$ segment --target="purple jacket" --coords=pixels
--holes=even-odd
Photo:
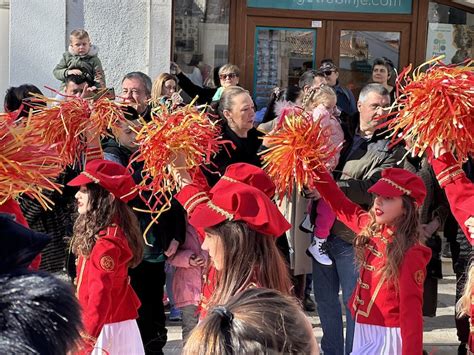
[[[190,258],[193,254],[197,256],[202,254],[207,261],[207,252],[201,250],[201,244],[200,244],[197,232],[188,222],[185,242],[181,245],[175,255],[167,260],[169,264],[175,266],[176,268],[173,280],[173,290],[175,305],[178,308],[190,305],[198,305],[200,300],[202,284],[202,275],[204,267],[196,267],[190,266],[189,262]]]

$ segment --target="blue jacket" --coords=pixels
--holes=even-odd
[[[340,110],[344,113],[348,115],[352,115],[357,112],[357,108],[355,98],[351,90],[348,89],[339,85],[338,81],[333,88],[335,90],[337,97],[337,105]]]

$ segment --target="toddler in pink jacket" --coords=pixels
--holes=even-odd
[[[185,242],[179,248],[175,255],[168,259],[168,263],[172,265],[176,268],[173,280],[173,288],[175,307],[182,311],[182,338],[185,343],[193,328],[197,325],[199,317],[198,312],[198,305],[200,301],[203,271],[207,263],[207,253],[202,250],[197,231],[188,223]]]
[[[336,94],[332,88],[326,85],[324,85],[318,88],[310,89],[303,99],[303,106],[306,111],[311,112],[314,120],[319,120],[320,126],[327,130],[332,147],[338,151],[327,164],[328,171],[333,171],[338,164],[340,155],[339,152],[344,140],[344,134],[340,124],[339,118],[340,112],[336,106],[337,98]],[[333,211],[325,201],[321,199],[309,202],[308,211],[315,210],[315,218],[313,222],[314,226],[312,229],[313,237],[313,241],[307,252],[311,256],[318,262],[327,266],[332,265],[332,261],[327,254],[325,243],[336,217]]]

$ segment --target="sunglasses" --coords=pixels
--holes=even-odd
[[[219,77],[222,81],[223,80],[228,79],[226,78],[232,79],[238,76],[237,75],[236,73],[230,73],[228,74],[220,74]]]
[[[323,71],[323,75],[325,76],[329,76],[336,71],[330,70],[327,71]]]

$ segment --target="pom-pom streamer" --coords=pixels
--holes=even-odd
[[[291,196],[294,186],[300,193],[305,188],[315,189],[314,182],[318,180],[317,171],[325,168],[328,162],[334,158],[340,147],[335,147],[330,140],[330,127],[321,128],[320,117],[314,120],[311,115],[300,110],[295,110],[289,113],[279,122],[280,127],[277,131],[266,136],[269,148],[262,152],[263,168],[275,183],[278,197],[281,202],[284,196]]]
[[[0,123],[0,205],[10,198],[14,198],[23,193],[35,199],[46,209],[53,205],[53,202],[43,195],[42,190],[56,190],[60,192],[60,185],[54,182],[63,170],[62,162],[55,150],[42,143],[38,132],[32,131],[30,127],[20,126],[14,126],[6,122]]]
[[[46,144],[56,148],[60,157],[65,165],[75,164],[80,161],[81,153],[86,149],[86,134],[90,139],[99,135],[103,136],[110,135],[108,129],[114,131],[117,127],[120,121],[125,121],[124,113],[121,109],[122,105],[111,100],[104,96],[95,101],[90,100],[77,97],[69,97],[68,100],[60,101],[37,95],[39,101],[43,101],[51,104],[51,107],[44,107],[36,106],[33,114],[29,117],[27,125],[33,130],[41,133],[41,141]]]
[[[400,74],[397,80],[397,90],[398,98],[393,106],[395,111],[388,115],[390,120],[378,126],[379,128],[386,127],[391,131],[391,147],[404,140],[409,141],[411,145],[410,152],[414,155],[421,156],[426,149],[436,143],[444,143],[452,149],[459,161],[463,161],[474,152],[474,74],[473,61],[458,65],[446,65],[439,61],[442,58],[436,58],[423,64],[414,70],[410,77],[411,65],[404,69]],[[423,73],[422,67],[435,63]]]
[[[142,128],[137,134],[136,141],[139,147],[135,156],[131,159],[131,163],[136,162],[143,162],[144,166],[142,171],[143,181],[137,186],[140,196],[150,210],[146,211],[155,214],[154,221],[158,218],[159,214],[169,207],[170,203],[169,197],[179,184],[177,169],[191,169],[209,162],[211,157],[218,152],[221,142],[219,138],[221,133],[220,126],[208,118],[208,114],[190,104],[184,107],[173,111],[164,105],[154,108],[151,121],[144,124]],[[184,163],[173,164],[179,156],[184,158]]]

